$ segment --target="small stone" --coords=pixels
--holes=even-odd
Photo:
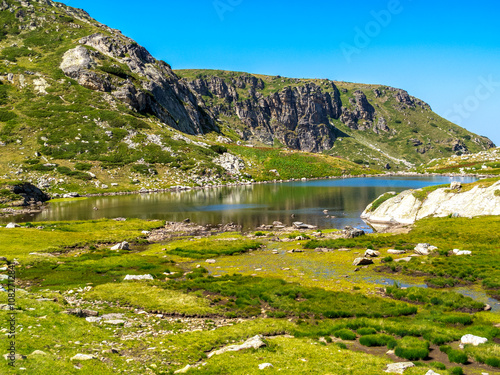
[[[149,274],[145,275],[126,275],[124,279],[125,280],[154,280],[153,276]]]
[[[21,226],[16,223],[10,222],[12,223],[8,223],[5,228],[10,229],[19,227]]]
[[[98,358],[93,355],[83,354],[78,353],[80,354],[77,354],[70,359],[71,361],[76,360],[81,360],[79,361],[86,360],[90,360]]]
[[[274,366],[272,364],[268,363],[261,363],[263,364],[259,364],[258,366],[260,370],[263,370],[267,368],[273,368]]]
[[[207,258],[206,263],[212,264],[216,263],[216,260],[212,259],[208,259]]]
[[[175,371],[174,374],[178,374],[187,373],[187,372],[192,366],[188,364],[189,365],[187,365],[183,368]]]
[[[363,257],[364,258],[357,258],[353,261],[353,265],[355,266],[364,265],[369,265],[373,264],[373,260],[372,259]]]

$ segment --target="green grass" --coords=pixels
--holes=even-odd
[[[330,292],[317,288],[309,288],[275,279],[269,279],[236,275],[231,276],[227,275],[219,278],[210,277],[200,277],[187,281],[170,281],[165,287],[178,289],[186,291],[205,291],[228,298],[225,302],[226,308],[237,309],[242,314],[247,314],[251,315],[260,313],[262,304],[268,304],[272,309],[267,315],[277,315],[281,317],[290,316],[312,316],[317,315],[327,318],[352,317],[373,317],[410,315],[416,313],[417,309],[404,303],[396,302],[389,302],[379,298],[341,292]]]
[[[404,337],[400,340],[398,340],[395,349],[395,355],[401,358],[407,359],[411,361],[422,359],[426,359],[429,354],[429,342],[420,340],[414,337],[409,337]]]
[[[85,295],[85,299],[110,301],[114,302],[119,301],[122,305],[145,309],[148,311],[158,311],[164,314],[169,314],[189,316],[202,316],[212,314],[217,312],[217,310],[209,306],[208,300],[177,291],[159,288],[142,282],[123,282],[121,283],[110,283],[99,285],[90,292]]]
[[[199,259],[241,254],[249,251],[258,249],[262,246],[260,242],[248,240],[232,241],[216,241],[201,240],[197,241],[194,241],[182,246],[176,247],[167,251],[167,253],[187,258]]]
[[[112,243],[121,242],[125,240],[132,240],[142,235],[141,231],[161,227],[160,221],[144,221],[136,219],[129,219],[123,222],[104,219],[103,220],[64,222],[43,222],[44,229],[18,228],[12,229],[0,228],[0,241],[1,255],[11,259],[16,258],[22,261],[35,259],[38,257],[28,254],[34,252],[42,253],[47,252],[59,252],[68,249],[101,243]]]
[[[401,289],[397,287],[386,287],[386,293],[395,299],[409,301],[415,303],[430,304],[436,306],[442,306],[447,309],[454,310],[480,311],[484,308],[484,304],[473,300],[473,299],[454,292],[442,292],[430,289],[414,287],[406,289]]]

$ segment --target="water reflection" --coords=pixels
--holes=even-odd
[[[359,217],[361,213],[368,204],[382,194],[388,191],[400,192],[407,189],[439,184],[448,184],[452,181],[473,182],[474,178],[452,177],[376,177],[374,178],[355,178],[238,186],[177,192],[159,193],[104,197],[94,197],[79,201],[52,203],[49,208],[33,216],[19,216],[14,219],[19,222],[30,221],[86,220],[120,217],[181,221],[187,218],[194,222],[202,224],[238,223],[248,230],[277,220],[289,225],[294,221],[302,221],[323,228],[340,228],[346,225],[359,226],[365,225]],[[322,211],[328,209],[328,218]],[[11,217],[2,221],[12,221]]]

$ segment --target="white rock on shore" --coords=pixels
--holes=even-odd
[[[414,190],[408,190],[383,202],[378,208],[371,212],[371,203],[365,210],[360,217],[369,223],[390,225],[397,224],[412,224],[416,221],[428,217],[444,217],[448,216],[461,217],[470,217],[490,215],[500,215],[500,197],[496,191],[500,190],[500,180],[489,187],[483,188],[479,186],[475,186],[470,191],[461,192],[447,188],[441,188],[429,193],[427,197],[422,201],[414,196]]]

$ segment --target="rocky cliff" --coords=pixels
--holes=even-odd
[[[452,183],[449,188],[429,188],[417,190],[407,190],[397,195],[393,193],[385,194],[368,206],[362,214],[361,218],[376,227],[380,226],[400,224],[412,224],[416,221],[428,217],[470,217],[490,215],[500,215],[500,180],[486,180],[463,186],[459,183]]]
[[[428,104],[400,89],[377,85],[361,85],[323,79],[298,79],[214,70],[180,70],[176,72],[196,95],[201,106],[242,139],[257,144],[272,146],[280,145],[293,149],[314,152],[329,152],[341,157],[351,157],[364,163],[371,158],[377,165],[400,165],[403,158],[407,161],[406,165],[427,161],[434,157],[483,150],[493,146],[492,142],[485,138],[474,135],[436,115]],[[348,149],[339,143],[347,139]]]

